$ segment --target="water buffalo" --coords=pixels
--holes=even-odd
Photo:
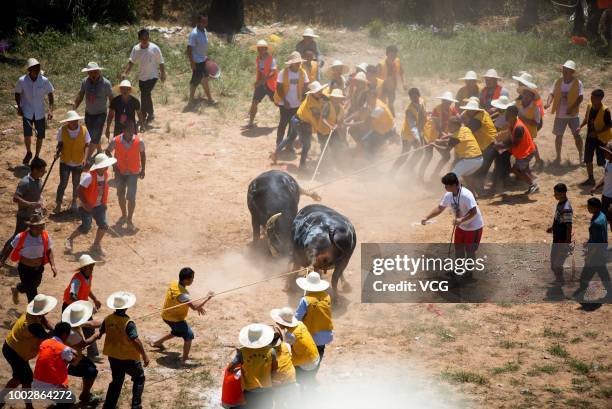
[[[344,286],[348,286],[343,277],[343,273],[348,264],[356,245],[357,238],[353,224],[344,216],[332,209],[322,205],[315,204],[306,206],[299,211],[294,219],[291,233],[293,240],[293,260],[296,267],[312,266],[317,270],[326,270],[334,267],[332,278],[332,288],[335,295],[337,294],[337,288],[338,280],[342,277]]]
[[[262,173],[249,183],[247,195],[247,203],[251,216],[254,244],[260,240],[260,227],[265,227],[268,248],[274,257],[281,256],[290,257],[292,250],[291,230],[293,221],[297,212],[299,200],[301,194],[309,196],[318,201],[320,198],[316,193],[303,190],[294,178],[287,173],[276,170],[272,170]]]

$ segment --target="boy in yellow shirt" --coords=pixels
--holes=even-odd
[[[395,116],[394,103],[396,95],[397,84],[400,82],[405,90],[406,86],[404,78],[404,72],[399,58],[398,57],[398,48],[394,45],[386,47],[386,58],[379,63],[378,70],[378,77],[384,81],[382,101],[386,103],[394,117]]]

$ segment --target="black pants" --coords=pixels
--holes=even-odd
[[[574,297],[580,302],[584,300],[585,293],[588,288],[590,282],[595,275],[598,275],[603,285],[606,290],[608,298],[612,295],[612,287],[611,280],[609,272],[605,263],[597,263],[598,265],[585,266],[581,273],[580,280],[580,284],[578,288],[574,293]]]
[[[128,360],[121,360],[109,357],[109,361],[112,374],[112,380],[109,384],[104,404],[103,409],[113,409],[117,407],[117,403],[121,392],[126,374],[130,375],[133,383],[131,409],[141,409],[142,395],[144,390],[145,378],[144,370],[140,361]]]
[[[489,146],[484,149],[483,154],[483,163],[479,170],[474,174],[478,179],[478,180],[482,187],[486,181],[486,178],[491,167],[496,160],[498,156],[498,152],[495,148],[494,142],[489,145]]]
[[[77,198],[80,181],[81,174],[83,170],[82,166],[70,166],[61,162],[60,164],[59,172],[60,176],[60,182],[57,189],[56,196],[56,204],[59,203],[61,204],[63,200],[64,194],[70,178],[72,178],[72,197],[74,201]]]
[[[83,356],[77,365],[68,365],[68,371],[69,375],[86,379],[96,379],[98,372],[96,366],[89,358]]]
[[[141,96],[141,111],[143,115],[143,119],[145,123],[153,118],[154,112],[153,103],[151,93],[157,81],[157,78],[155,78],[145,81],[139,81],[139,85]]]
[[[19,354],[5,342],[4,343],[2,349],[3,356],[9,364],[12,370],[12,377],[20,381],[21,385],[25,385],[30,386],[33,380],[33,373],[27,361],[22,358]]]
[[[512,154],[508,151],[498,154],[495,160],[495,166],[493,174],[493,181],[494,185],[503,184],[507,180],[510,174],[511,164],[510,159]]]
[[[277,130],[276,146],[278,146],[284,138],[287,126],[288,126],[291,119],[296,113],[298,108],[286,108],[283,106],[279,106],[280,118]]]
[[[43,265],[36,267],[31,267],[21,263],[18,263],[18,272],[20,280],[16,287],[20,293],[25,293],[27,297],[28,302],[31,302],[38,293],[37,290],[41,282],[44,269]]]

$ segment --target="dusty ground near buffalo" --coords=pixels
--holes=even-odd
[[[374,305],[360,304],[360,253],[358,247],[345,274],[353,290],[343,293],[335,312],[335,340],[327,352],[320,372],[321,396],[345,391],[361,401],[396,407],[483,407],[506,408],[549,407],[605,408],[610,406],[612,365],[609,349],[611,338],[609,305],[591,313],[579,311],[576,303],[548,304],[408,304]],[[270,263],[249,245],[251,238],[250,219],[245,199],[248,182],[264,170],[279,168],[294,172],[296,160],[273,167],[267,158],[275,140],[276,110],[268,101],[261,105],[258,130],[241,131],[248,104],[237,114],[220,115],[216,108],[202,108],[199,113],[183,112],[184,96],[171,92],[176,85],[170,80],[166,87],[169,97],[167,105],[156,104],[156,127],[144,134],[148,159],[146,179],[140,181],[135,219],[137,234],[105,238],[106,262],[96,267],[94,290],[102,300],[113,291],[124,289],[135,292],[139,302],[129,313],[136,318],[159,309],[167,284],[176,277],[181,266],[191,266],[198,273],[191,294],[204,296],[209,289],[218,292],[287,271],[285,263]],[[189,316],[197,335],[193,350],[194,367],[186,369],[176,366],[181,346],[179,341],[169,342],[167,352],[151,351],[144,398],[145,408],[219,407],[221,374],[237,343],[238,329],[251,322],[268,322],[270,308],[296,304],[300,295],[284,293],[281,279],[214,298],[204,317]],[[408,173],[393,181],[384,176],[389,165],[383,165],[373,174],[339,181],[321,189],[322,202],[347,216],[354,222],[360,242],[447,242],[450,234],[450,215],[442,214],[437,223],[424,227],[411,225],[437,203],[443,192],[436,178],[426,187],[413,181]],[[558,169],[547,168],[538,176],[542,192],[527,198],[518,191],[479,201],[486,223],[483,241],[491,243],[540,242],[551,239],[545,231],[551,222],[554,203],[551,186],[560,181],[567,183],[575,213],[576,242],[585,241],[589,218],[585,205],[587,197],[577,185],[586,174],[578,164],[574,144],[568,134],[563,150],[564,166]],[[0,142],[3,163],[0,169],[0,237],[7,237],[14,228],[14,206],[10,199],[22,170],[17,166],[23,154],[17,118],[9,125],[18,131]],[[79,255],[88,249],[92,235],[75,240],[74,255],[63,255],[62,244],[78,220],[63,214],[48,225],[55,247],[60,274],[54,280],[47,271],[39,291],[57,296],[63,293]],[[18,307],[11,304],[9,287],[17,281],[14,269],[5,269],[0,277],[1,337],[24,308],[24,299]],[[456,91],[459,85],[451,81],[410,78],[410,85],[420,86],[431,110],[436,95],[447,88]],[[168,330],[159,315],[136,321],[142,338],[156,337]],[[351,63],[377,60],[384,50],[368,48],[364,55],[355,50],[337,49],[333,55]],[[544,159],[554,159],[554,142],[551,134],[552,118],[548,115],[538,143]],[[57,166],[52,172],[45,195],[50,210],[58,180]],[[106,362],[93,389],[103,394],[111,376]],[[52,122],[42,157],[51,159],[57,122]],[[110,195],[109,222],[114,223],[120,215],[113,188]],[[344,401],[328,400],[321,407],[354,407]],[[9,372],[5,360],[0,360],[0,382],[5,382]],[[381,156],[397,154],[400,146],[392,143]],[[130,388],[125,385],[121,405],[127,407]],[[145,259],[140,259],[123,242],[128,241]],[[406,100],[404,95],[395,105],[399,113]],[[312,185],[307,177],[299,181],[306,189]],[[364,33],[348,33],[354,41]],[[389,401],[367,400],[384,395]],[[73,389],[81,387],[79,381],[71,380]],[[54,321],[60,317],[57,310],[50,315]],[[596,84],[586,83],[588,93]],[[302,198],[301,207],[312,202]],[[109,313],[105,306],[98,316]],[[513,84],[505,83],[514,94]],[[397,128],[404,116],[398,115]]]

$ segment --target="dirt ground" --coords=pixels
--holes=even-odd
[[[334,313],[335,339],[325,356],[319,375],[320,396],[342,396],[341,400],[324,400],[320,407],[375,407],[506,408],[549,407],[610,408],[612,374],[610,306],[589,313],[578,310],[574,302],[547,304],[360,304],[360,252],[358,247],[345,274],[353,290],[342,294]],[[142,338],[157,337],[168,330],[158,315],[137,319],[161,306],[167,284],[177,277],[180,267],[191,266],[197,273],[191,292],[195,297],[205,295],[208,290],[219,292],[287,271],[285,263],[270,263],[249,245],[251,238],[250,218],[245,200],[248,182],[260,173],[273,168],[295,171],[296,159],[273,167],[267,159],[275,140],[276,110],[268,101],[261,104],[258,129],[247,132],[240,130],[248,107],[220,122],[215,108],[203,108],[201,113],[184,113],[182,96],[170,94],[168,105],[156,104],[156,127],[143,135],[147,149],[147,176],[138,185],[138,202],[135,217],[137,234],[105,238],[106,261],[96,267],[93,290],[103,301],[112,291],[129,290],[139,299],[131,312]],[[223,368],[231,358],[240,327],[252,322],[270,322],[268,313],[271,308],[296,305],[300,295],[284,293],[282,279],[222,295],[210,302],[206,316],[189,315],[196,334],[192,356],[196,364],[187,370],[176,366],[182,343],[170,341],[166,352],[149,351],[152,361],[147,371],[144,403],[147,408],[219,407],[220,385]],[[360,242],[447,242],[450,234],[450,215],[444,214],[429,226],[412,226],[440,201],[443,191],[436,178],[424,186],[405,174],[393,181],[385,176],[388,164],[371,173],[333,183],[319,190],[325,204],[345,214],[354,224]],[[585,204],[588,196],[576,185],[585,178],[585,169],[577,165],[577,153],[568,134],[563,149],[564,166],[555,170],[548,165],[539,175],[540,193],[527,197],[519,190],[478,201],[486,224],[483,243],[541,243],[551,238],[545,231],[553,217],[552,185],[567,182],[575,214],[575,232],[577,243],[586,240],[589,219]],[[14,207],[11,198],[23,169],[16,167],[23,155],[18,118],[1,126],[18,130],[0,140],[3,164],[0,168],[0,236],[4,241],[14,228]],[[63,255],[63,241],[77,225],[77,219],[65,213],[48,224],[60,273],[55,280],[47,270],[39,291],[59,297],[67,285],[79,255],[86,251],[93,239],[93,233],[75,240],[74,255]],[[3,338],[26,304],[11,305],[9,287],[18,281],[14,269],[8,268],[0,276],[0,334]],[[457,91],[460,83],[411,78],[408,83],[419,86],[432,109],[437,95],[447,89]],[[544,160],[554,160],[554,141],[551,133],[552,117],[548,114],[538,142]],[[351,63],[377,60],[383,51],[373,49],[360,56],[353,50],[338,50],[331,58],[339,57]],[[59,175],[55,167],[44,194],[48,210],[52,208]],[[103,394],[111,377],[107,362],[99,365],[100,375],[93,389]],[[42,154],[50,163],[58,124],[53,121]],[[109,221],[112,225],[120,215],[113,188],[109,197]],[[0,359],[0,382],[5,382],[9,375],[7,363]],[[399,153],[399,144],[388,145],[381,157]],[[130,387],[124,387],[121,405],[128,408]],[[305,177],[298,180],[306,188],[319,184]],[[395,108],[400,113],[408,97],[402,95]],[[97,316],[104,317],[110,311],[104,306]],[[81,383],[71,378],[72,389],[78,389]],[[49,317],[59,320],[59,306]],[[515,86],[508,81],[504,84],[515,94]],[[135,248],[143,260],[127,247],[126,242]],[[309,198],[302,198],[300,206],[312,203]],[[597,84],[587,83],[585,94]],[[404,116],[397,115],[398,130]],[[315,142],[312,157],[319,149]]]

